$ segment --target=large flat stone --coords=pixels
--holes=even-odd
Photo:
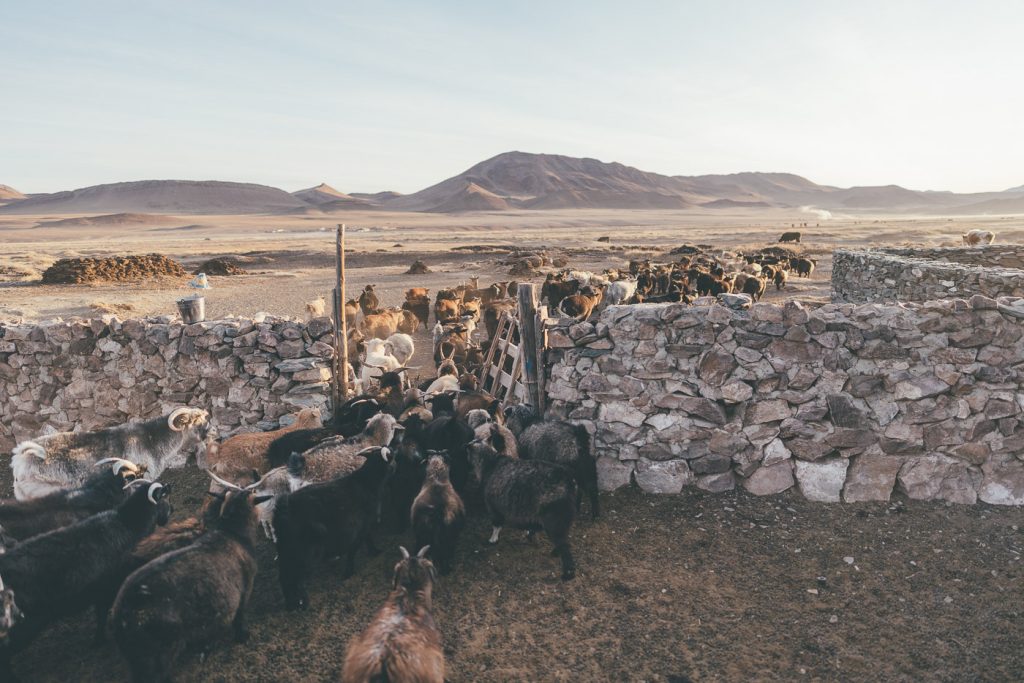
[[[813,462],[798,460],[794,461],[796,478],[802,494],[809,500],[816,502],[839,502],[841,493],[849,464],[848,460],[841,458],[830,458]]]

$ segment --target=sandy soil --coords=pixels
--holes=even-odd
[[[807,502],[795,492],[762,499],[740,491],[715,495],[688,488],[681,496],[648,496],[632,491],[603,496],[604,516],[596,522],[581,519],[574,530],[573,544],[580,569],[577,580],[563,584],[545,539],[532,546],[520,532],[506,532],[496,549],[482,546],[490,527],[475,516],[462,537],[455,573],[440,580],[435,593],[435,616],[444,635],[450,681],[745,681],[754,680],[1019,681],[1024,664],[1021,598],[1024,510],[900,501],[887,504],[826,505]],[[379,558],[358,557],[356,577],[342,583],[337,564],[322,564],[311,583],[309,611],[285,612],[270,545],[262,541],[248,644],[219,643],[204,660],[195,652],[182,662],[177,681],[336,681],[348,640],[364,628],[387,594],[398,545],[410,539],[385,533]],[[127,675],[113,644],[91,645],[91,617],[85,615],[54,625],[14,661],[16,672],[27,681],[122,681]],[[191,468],[167,473],[179,512],[194,509],[201,501],[205,477]],[[9,474],[3,471],[0,490],[10,494]]]
[[[685,243],[703,243],[725,248],[765,246],[794,224],[804,233],[804,246],[820,263],[812,282],[794,282],[788,295],[820,302],[828,297],[829,255],[835,247],[886,244],[940,245],[957,243],[962,232],[976,226],[995,230],[1000,242],[1024,239],[1024,218],[961,219],[890,217],[842,217],[815,224],[813,216],[797,213],[626,211],[613,212],[583,211],[523,212],[451,215],[369,212],[348,214],[348,283],[353,293],[367,282],[377,283],[385,304],[397,303],[408,286],[444,287],[478,274],[483,283],[508,277],[494,255],[453,252],[452,247],[475,245],[544,247],[569,250],[573,267],[596,268],[623,265],[631,255],[653,253]],[[174,300],[191,293],[186,280],[151,281],[139,283],[58,287],[33,285],[43,269],[60,257],[160,252],[191,266],[211,257],[235,256],[250,275],[212,280],[213,289],[206,293],[208,318],[263,312],[301,317],[305,302],[329,291],[334,277],[334,228],[321,216],[191,216],[187,225],[167,227],[139,226],[36,227],[56,217],[0,217],[0,236],[7,248],[0,257],[0,316],[33,319],[95,315],[107,311],[121,311],[124,316],[175,312]],[[415,258],[421,258],[436,272],[425,276],[401,275]],[[600,236],[611,236],[611,244],[597,243]]]

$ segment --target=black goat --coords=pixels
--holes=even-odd
[[[95,472],[81,485],[75,488],[56,491],[41,497],[22,500],[12,499],[0,500],[0,526],[8,539],[25,540],[34,536],[78,522],[100,512],[114,508],[125,499],[125,485],[139,477],[144,470],[131,462],[116,458],[109,458],[97,462],[96,466],[102,468]]]
[[[254,546],[257,517],[255,506],[267,499],[239,487],[230,487],[226,494],[214,494],[219,497],[218,514],[208,521],[208,530],[192,544],[151,561],[128,577],[118,594],[112,612],[114,637],[131,670],[133,681],[141,682],[169,679],[175,661],[188,645],[207,642],[230,630],[238,643],[248,639],[245,616],[257,571]]]
[[[279,578],[288,608],[306,607],[308,603],[305,581],[315,556],[326,552],[330,556],[345,555],[344,578],[354,574],[354,559],[357,549],[363,544],[371,554],[378,554],[372,536],[377,524],[382,493],[393,468],[393,460],[388,447],[381,447],[367,453],[362,467],[345,477],[322,483],[309,485],[292,493],[278,497],[274,517],[274,529],[277,541]]]
[[[439,396],[435,396],[433,407],[435,418],[423,429],[423,440],[426,450],[448,452],[451,478],[452,483],[460,494],[464,496],[469,470],[466,447],[476,436],[465,420],[447,412],[447,401],[443,408],[444,412],[437,412],[441,407],[438,401]]]
[[[447,574],[451,570],[458,538],[464,524],[465,510],[462,500],[456,492],[450,481],[447,454],[430,452],[426,475],[422,488],[412,504],[411,519],[417,552],[428,546],[432,549],[433,557],[441,574]]]
[[[545,460],[568,467],[575,477],[579,486],[589,496],[592,518],[599,517],[599,498],[596,461],[590,452],[590,438],[584,427],[570,423],[540,420],[529,406],[517,405],[505,408],[506,427],[516,436],[520,458]],[[578,511],[583,500],[579,499],[576,506]]]
[[[470,447],[470,460],[473,468],[474,480],[480,484],[485,506],[494,528],[488,543],[497,544],[501,529],[505,526],[532,531],[543,530],[555,546],[553,553],[561,557],[563,580],[569,580],[575,577],[575,565],[569,545],[569,533],[574,519],[577,493],[576,484],[572,474],[562,466],[542,460],[519,460],[500,455],[485,443],[474,441]]]
[[[9,632],[7,642],[0,645],[0,680],[12,682],[11,657],[26,646],[48,624],[58,618],[83,609],[91,604],[97,588],[111,571],[115,570],[130,551],[159,525],[166,524],[172,511],[167,498],[171,486],[136,479],[135,489],[116,509],[103,512],[71,525],[29,539],[0,556],[0,573],[25,615]]]

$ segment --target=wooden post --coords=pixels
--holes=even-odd
[[[348,355],[347,330],[347,324],[344,312],[346,290],[345,289],[345,224],[338,224],[336,235],[336,285],[333,292],[334,316],[334,340],[335,348],[332,378],[332,412],[336,425],[339,418],[338,410],[348,397],[349,389],[347,369],[349,361]]]
[[[543,416],[546,410],[546,376],[545,353],[547,345],[547,331],[545,323],[548,317],[548,308],[545,304],[537,308],[536,319],[536,330],[535,334],[536,342],[537,375],[538,383],[537,389],[538,403],[536,407],[538,415]]]
[[[526,389],[529,402],[539,414],[541,407],[541,401],[539,394],[536,327],[537,311],[537,285],[530,283],[520,283],[518,287],[519,329],[520,337],[519,356],[521,364],[523,382]]]

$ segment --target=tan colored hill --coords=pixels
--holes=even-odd
[[[470,181],[458,192],[452,194],[439,204],[426,210],[431,212],[446,213],[453,213],[471,211],[504,211],[511,208],[506,200]]]
[[[4,203],[17,201],[25,199],[26,195],[11,187],[6,185],[0,184],[0,203]]]
[[[40,222],[37,227],[83,227],[106,226],[153,225],[164,225],[179,222],[177,218],[173,216],[138,213],[119,213],[105,215],[87,216],[50,221]]]
[[[214,181],[149,180],[100,185],[69,191],[34,196],[0,207],[0,213],[35,214],[98,213],[104,214],[133,213],[203,214],[212,215],[229,214],[278,213],[309,206],[305,202],[280,189],[256,184]]]

